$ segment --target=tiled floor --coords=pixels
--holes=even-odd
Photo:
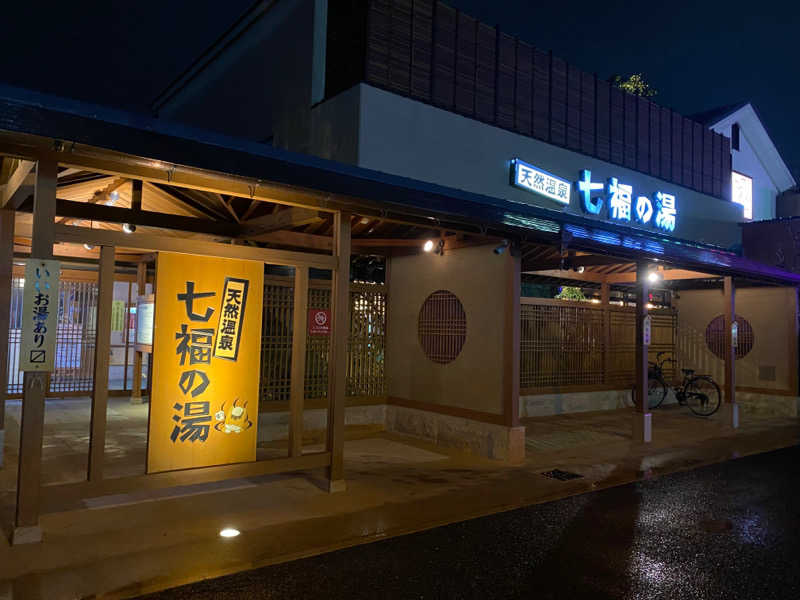
[[[69,598],[103,594],[121,598],[194,580],[316,553],[653,476],[798,443],[800,424],[797,419],[746,420],[735,434],[718,421],[697,419],[677,408],[653,413],[653,443],[645,446],[631,442],[631,410],[527,419],[528,457],[524,465],[512,467],[388,433],[353,436],[344,444],[347,491],[331,495],[324,491],[323,471],[248,478],[212,484],[84,498],[81,508],[42,516],[44,544],[12,547],[0,539],[0,580],[15,598]],[[71,400],[48,404],[44,476],[49,482],[83,478],[88,428],[88,406]],[[109,410],[107,458],[115,473],[142,473],[147,408],[113,398]],[[5,527],[13,498],[15,453],[11,451],[0,474],[0,499],[4,507]],[[584,477],[567,483],[545,478],[540,474],[555,467],[578,473]],[[13,429],[20,407],[9,406],[9,451],[18,441]],[[233,525],[244,533],[233,541],[218,538],[219,529]]]

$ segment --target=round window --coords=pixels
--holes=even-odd
[[[708,349],[717,357],[724,360],[725,344],[725,322],[724,315],[718,315],[708,325],[705,332],[705,339]],[[736,351],[736,359],[744,358],[752,349],[754,342],[754,334],[751,324],[745,319],[739,315],[735,315],[735,320],[738,326],[737,344]]]
[[[466,316],[463,306],[460,301],[453,293],[443,290],[439,290],[429,295],[420,309],[418,321],[418,335],[420,344],[425,354],[431,361],[441,364],[446,364],[454,360],[460,354],[466,339]]]

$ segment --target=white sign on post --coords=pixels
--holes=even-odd
[[[732,346],[734,349],[738,348],[738,322],[734,321],[731,326],[731,332]]]
[[[643,343],[645,346],[649,346],[651,342],[651,315],[645,315],[643,323]]]
[[[21,339],[19,357],[19,371],[53,372],[55,362],[55,350],[58,320],[59,298],[60,262],[56,260],[26,259],[23,295],[23,313],[21,327]]]

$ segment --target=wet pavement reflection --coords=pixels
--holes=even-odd
[[[800,504],[796,500],[800,487],[800,447],[794,447],[664,476],[417,533],[207,581],[143,597],[148,599],[331,598],[615,598],[782,599],[800,598]]]

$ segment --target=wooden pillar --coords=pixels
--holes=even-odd
[[[294,457],[302,455],[303,429],[304,392],[306,360],[309,272],[308,267],[298,265],[295,269],[293,315],[292,360],[291,364],[290,393],[289,450],[289,456]]]
[[[4,462],[4,439],[5,407],[8,385],[8,362],[10,313],[13,272],[13,261],[14,227],[15,214],[13,210],[0,209],[0,308],[0,350],[0,467]]]
[[[723,281],[724,315],[725,322],[724,337],[724,371],[725,375],[723,417],[726,423],[735,429],[739,427],[738,409],[735,400],[735,365],[736,351],[732,335],[732,328],[735,318],[735,288],[732,276],[726,276]]]
[[[791,304],[792,308],[788,325],[790,334],[789,339],[789,359],[790,389],[795,396],[800,396],[800,357],[799,359],[800,349],[800,288],[792,288],[792,300]]]
[[[338,260],[336,269],[333,274],[331,302],[331,311],[332,317],[328,369],[328,401],[329,405],[326,443],[327,449],[331,454],[331,464],[328,470],[329,480],[329,492],[344,491],[343,459],[347,354],[347,344],[350,326],[350,310],[349,287],[351,235],[350,214],[339,211],[334,215],[334,244],[335,254]]]
[[[49,384],[50,374],[43,372],[25,372],[23,380],[23,398],[21,419],[16,511],[12,544],[41,542],[41,531],[39,523],[43,430],[45,412],[45,397]],[[36,170],[33,215],[31,258],[53,259],[54,223],[56,215],[57,163],[53,157],[38,159]]]
[[[603,381],[604,385],[609,383],[610,355],[610,285],[607,281],[603,281],[600,288],[602,312],[602,338],[603,344],[602,349]]]
[[[505,306],[505,342],[504,346],[506,354],[504,365],[504,410],[505,422],[508,427],[519,427],[520,365],[520,343],[521,309],[520,305],[521,287],[521,260],[519,256],[514,256],[510,249],[504,259],[507,276]]]
[[[113,303],[114,264],[115,250],[113,246],[102,246],[100,254],[96,332],[90,430],[88,465],[88,479],[92,482],[102,480],[103,468],[107,411],[112,302]]]
[[[133,404],[142,404],[142,399],[141,390],[143,357],[143,353],[137,350],[134,352],[134,359],[130,402]],[[147,266],[145,262],[139,262],[137,266],[137,297],[145,295],[146,287],[146,270]]]
[[[650,442],[652,438],[651,419],[647,398],[648,378],[648,348],[645,344],[645,320],[648,315],[647,305],[649,297],[650,287],[648,279],[648,266],[644,263],[638,263],[636,272],[637,290],[635,315],[636,323],[635,358],[635,391],[634,395],[635,409],[633,432],[634,442]]]

